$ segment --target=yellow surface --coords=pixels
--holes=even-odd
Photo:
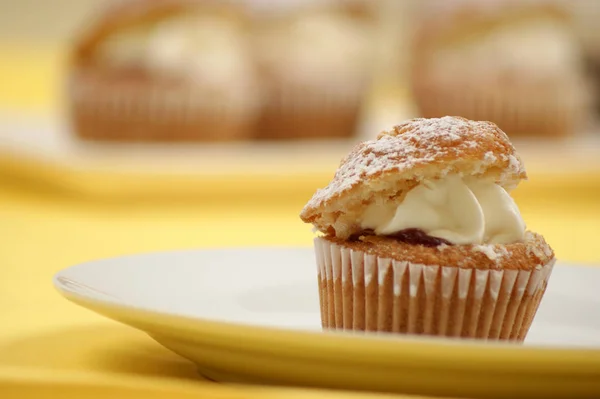
[[[171,382],[197,381],[198,377],[192,364],[161,347],[144,334],[72,305],[58,295],[52,287],[51,277],[58,270],[87,260],[132,253],[184,248],[261,245],[311,245],[310,227],[304,225],[296,218],[299,210],[315,188],[324,184],[331,170],[293,182],[284,178],[249,180],[241,173],[224,183],[207,178],[184,183],[202,185],[209,196],[152,198],[144,196],[118,200],[83,197],[68,189],[59,192],[43,181],[27,183],[22,175],[12,173],[14,164],[9,162],[0,166],[0,397],[31,398],[45,392],[55,375],[58,384],[80,381],[75,373],[86,372],[93,381],[76,387],[79,398],[96,391],[97,384],[140,384],[124,379],[137,377],[158,383],[165,379]],[[516,196],[529,227],[544,234],[561,259],[582,262],[600,262],[596,244],[600,219],[600,176],[558,178],[547,174],[533,180],[517,191]],[[0,43],[0,105],[25,109],[56,110],[63,53],[44,47],[25,47]],[[50,171],[49,178],[84,180],[87,187],[110,183],[111,177],[80,174],[62,175]],[[41,175],[49,170],[33,168],[29,171]],[[169,189],[164,181],[154,188]],[[115,391],[106,391],[117,398]]]
[[[206,375],[216,375],[215,379],[229,379],[248,381],[290,383],[301,386],[307,385],[324,387],[393,392],[503,399],[518,391],[523,397],[544,399],[551,397],[592,397],[600,392],[600,350],[574,349],[570,350],[496,345],[450,345],[433,341],[368,340],[350,335],[343,336],[246,326],[234,326],[230,324],[151,312],[101,301],[63,290],[65,296],[76,303],[133,326],[138,326],[151,334],[166,346],[206,367]],[[254,365],[256,369],[246,369],[248,364]]]
[[[0,39],[0,107],[6,107],[16,109],[55,110],[58,106],[59,100],[62,96],[62,82],[61,78],[66,64],[66,48],[57,44],[22,42],[12,40],[8,41]]]
[[[158,345],[143,333],[113,322],[69,303],[57,294],[51,284],[51,277],[59,269],[90,259],[136,252],[191,247],[207,247],[231,245],[259,245],[308,243],[311,231],[296,222],[294,213],[288,213],[287,207],[249,205],[232,209],[230,204],[155,203],[151,204],[109,204],[85,202],[44,191],[35,186],[21,186],[0,178],[0,317],[0,397],[21,398],[38,397],[49,385],[57,392],[66,392],[73,388],[81,395],[96,392],[107,392],[124,397],[145,397],[139,381],[133,393],[121,386],[131,384],[125,377],[144,377],[153,383],[166,378],[164,390],[168,392],[178,386],[173,381],[200,381],[193,365]],[[214,393],[216,386],[211,383],[207,395],[205,383],[196,384],[198,397],[262,397],[244,389],[246,396],[227,391]],[[78,381],[80,371],[90,373],[93,380],[82,385]],[[31,376],[47,376],[41,383]],[[181,397],[190,397],[182,387]],[[284,233],[260,235],[267,231]],[[287,391],[280,397],[289,397]],[[331,394],[319,393],[327,398]]]
[[[196,384],[186,381],[155,381],[147,378],[114,376],[99,376],[84,372],[50,372],[42,370],[30,370],[3,368],[0,372],[0,397],[5,398],[31,399],[57,397],[63,399],[103,399],[107,398],[116,399],[184,399],[201,398],[220,399],[277,399],[281,398],[292,399],[315,399],[319,398],[336,399],[364,399],[390,398],[403,399],[408,397],[363,393],[347,393],[329,391],[300,389],[279,389],[264,387],[225,387],[214,384]]]
[[[198,377],[192,364],[163,348],[142,333],[108,320],[68,303],[55,292],[50,279],[57,270],[88,260],[141,252],[184,248],[263,245],[311,245],[310,227],[301,223],[297,216],[306,199],[330,177],[330,170],[298,181],[283,178],[249,177],[241,173],[220,182],[208,177],[197,177],[192,181],[211,195],[162,197],[96,198],[65,190],[56,190],[40,181],[27,181],[0,169],[0,313],[2,324],[0,331],[0,373],[8,367],[66,373],[84,371],[100,376],[136,376],[198,381]],[[596,245],[600,214],[600,176],[594,174],[566,176],[537,174],[514,193],[530,228],[543,233],[563,260],[592,263],[600,261]],[[91,187],[97,182],[110,182],[110,176],[79,175]],[[167,191],[169,185],[163,180],[160,186]]]
[[[0,314],[3,318],[0,333],[0,369],[5,366],[33,367],[51,370],[86,370],[95,372],[195,378],[195,371],[190,364],[160,347],[142,334],[69,304],[56,293],[51,284],[51,276],[62,268],[88,260],[131,253],[183,248],[264,245],[310,245],[311,237],[310,228],[299,221],[297,215],[306,198],[311,194],[308,183],[301,185],[296,195],[284,198],[243,196],[202,199],[185,199],[153,201],[144,198],[129,202],[112,202],[87,200],[62,194],[43,187],[0,178]],[[517,190],[516,196],[529,227],[543,233],[562,260],[597,263],[600,259],[595,245],[600,224],[599,186],[554,186],[530,182]],[[275,189],[263,183],[265,194]],[[261,182],[245,182],[255,187]],[[323,183],[315,180],[313,187]]]

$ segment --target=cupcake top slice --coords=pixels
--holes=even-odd
[[[144,2],[129,0],[105,10],[83,34],[74,49],[74,60],[76,64],[91,65],[98,68],[117,71],[128,70],[141,71],[156,77],[184,80],[188,82],[200,81],[202,84],[241,85],[249,78],[249,50],[245,39],[246,27],[240,12],[233,6],[215,2],[184,0],[157,0]]]
[[[511,1],[501,0],[489,0],[485,1],[461,0],[449,1],[431,0],[420,4],[423,8],[419,16],[414,48],[415,56],[430,63],[431,72],[440,78],[451,79],[468,65],[469,71],[483,78],[501,81],[507,79],[507,75],[516,73],[524,75],[531,81],[546,80],[550,77],[579,72],[582,66],[579,44],[571,27],[567,12],[555,1],[543,0]]]
[[[524,165],[504,132],[493,123],[468,120],[464,118],[447,116],[442,118],[425,119],[421,118],[409,120],[379,134],[377,139],[360,143],[344,158],[329,185],[317,191],[301,212],[302,221],[313,224],[321,233],[340,239],[346,239],[365,233],[383,236],[399,236],[415,230],[446,244],[506,244],[523,241],[525,234],[525,225],[516,205],[508,193],[527,177]]]
[[[278,23],[265,24],[256,32],[255,41],[259,61],[268,74],[278,79],[291,80],[300,84],[318,86],[347,84],[348,80],[361,81],[366,78],[372,53],[371,40],[375,32],[373,25],[363,20],[335,10],[315,10],[301,12]]]

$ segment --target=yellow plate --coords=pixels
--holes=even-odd
[[[557,265],[525,345],[488,343],[428,338],[371,336],[321,332],[313,254],[311,249],[256,248],[228,250],[186,251],[140,255],[91,262],[66,269],[55,276],[55,286],[70,300],[99,313],[147,332],[161,344],[196,363],[201,373],[214,380],[367,390],[438,396],[501,398],[518,396],[532,398],[567,398],[600,395],[600,322],[596,314],[600,306],[600,295],[594,283],[600,279],[600,268]]]

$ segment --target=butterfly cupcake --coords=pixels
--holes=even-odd
[[[527,176],[523,163],[505,133],[493,123],[473,121],[458,117],[409,120],[379,134],[377,139],[360,143],[343,159],[331,182],[324,188],[317,191],[301,212],[302,221],[313,225],[319,234],[315,241],[322,324],[327,329],[385,332],[520,341],[525,339],[546,288],[555,260],[553,251],[540,234],[528,230],[510,193]]]

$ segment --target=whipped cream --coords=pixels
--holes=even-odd
[[[377,235],[390,235],[409,228],[419,228],[430,236],[442,238],[455,244],[507,244],[523,240],[525,232],[525,224],[514,201],[505,189],[493,182],[474,179],[465,179],[454,174],[439,180],[426,181],[409,191],[401,202],[375,203],[368,206],[362,216],[361,225],[362,229],[373,229]]]
[[[146,63],[150,69],[160,73],[180,75],[190,75],[199,79],[205,78],[209,81],[225,82],[233,76],[239,75],[247,63],[243,38],[233,25],[222,19],[195,15],[185,15],[177,17],[172,17],[159,23],[149,36],[146,51]]]
[[[107,37],[103,41],[99,43],[95,53],[96,58],[109,65],[119,67],[136,65],[144,62],[148,32],[141,27],[136,26],[123,29],[117,33],[113,33]]]
[[[197,80],[202,80],[206,83],[225,84],[236,78],[242,79],[250,74],[247,59],[246,47],[243,35],[234,24],[222,18],[196,13],[171,16],[151,25],[127,29],[114,33],[101,44],[98,50],[98,55],[103,61],[116,66],[146,66],[148,70],[157,74],[171,76],[187,76]]]
[[[321,85],[340,81],[346,83],[349,79],[360,80],[365,75],[371,58],[370,45],[374,31],[367,23],[357,21],[351,18],[332,14],[319,13],[312,15],[306,15],[296,19],[282,28],[277,26],[266,30],[257,35],[256,42],[260,57],[266,65],[274,66],[273,71],[295,80]]]
[[[542,17],[521,22],[509,24],[495,29],[474,39],[463,40],[440,50],[435,56],[434,63],[437,74],[453,77],[455,73],[462,73],[468,64],[470,73],[480,74],[488,77],[504,76],[502,71],[517,71],[530,74],[536,77],[543,77],[550,74],[578,71],[581,66],[581,58],[577,38],[561,22]]]

